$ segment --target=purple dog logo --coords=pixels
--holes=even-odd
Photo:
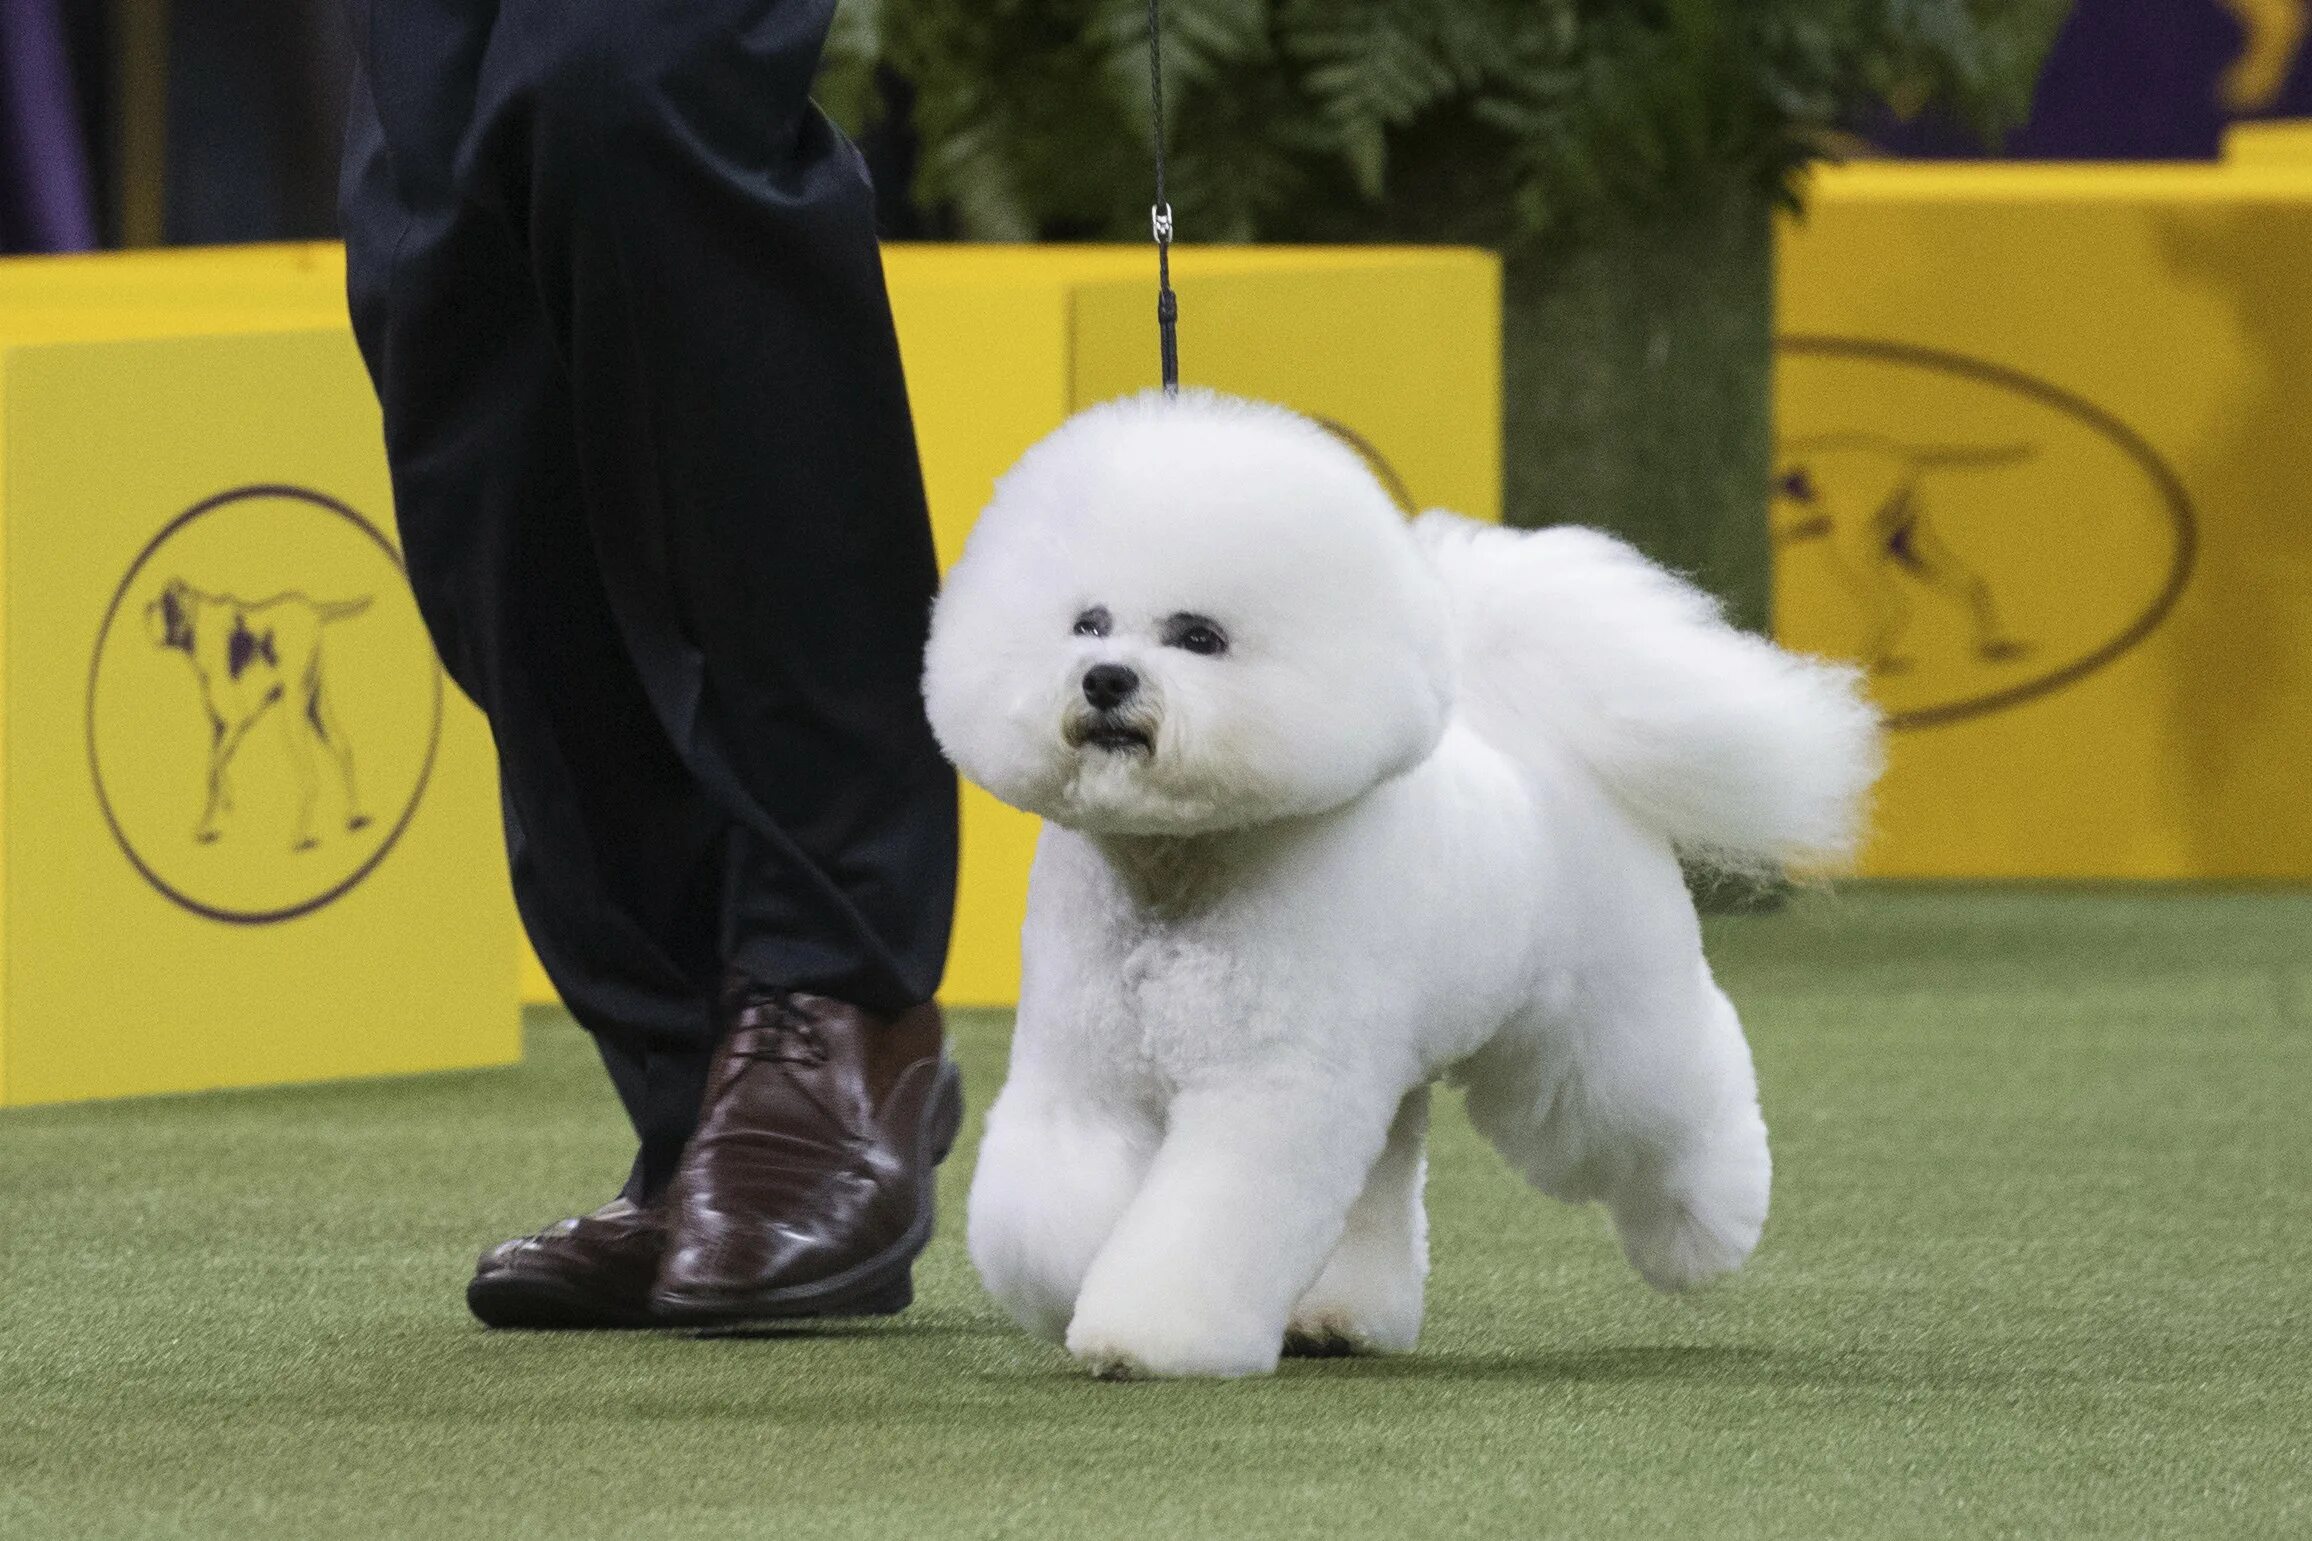
[[[1902,646],[1916,619],[1916,595],[1954,610],[1967,627],[1974,656],[1989,665],[2025,658],[2030,646],[2007,635],[1990,578],[1941,532],[1934,516],[1937,491],[1945,481],[2028,461],[2037,453],[2031,444],[1977,447],[1917,445],[1861,433],[1795,440],[1782,446],[1783,463],[1775,481],[1775,498],[1796,511],[1774,528],[1778,545],[1821,541],[1834,571],[1870,619],[1861,660],[1874,676],[1908,672],[1915,662]]]
[[[317,766],[325,761],[335,772],[346,807],[344,830],[357,833],[371,823],[359,800],[353,749],[331,705],[324,664],[324,632],[329,625],[364,614],[372,603],[367,596],[335,603],[317,601],[301,593],[287,593],[256,603],[205,593],[179,578],[172,580],[146,609],[147,626],[157,646],[181,652],[190,662],[211,727],[203,810],[193,838],[205,844],[221,838],[224,817],[233,811],[231,768],[251,730],[268,718],[277,724],[301,794],[291,848],[310,851],[320,843],[314,826],[320,786]]]
[[[433,771],[443,728],[443,678],[395,546],[385,530],[342,501],[304,488],[277,484],[245,486],[204,499],[164,522],[128,564],[97,626],[86,700],[87,755],[95,811],[126,861],[159,895],[208,920],[240,925],[282,922],[315,912],[358,886],[391,855],[418,812]]]
[[[2111,410],[2059,385],[1994,361],[1886,340],[1807,335],[1777,343],[1777,418],[1781,431],[1770,491],[1779,636],[1789,646],[1862,664],[1890,728],[1929,729],[2037,702],[2090,678],[2126,656],[2160,628],[2189,583],[2197,546],[2195,511],[2179,477],[2150,441]]]

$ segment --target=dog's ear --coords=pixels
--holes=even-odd
[[[188,588],[182,579],[173,580],[145,610],[147,626],[155,646],[189,651],[191,646],[190,608],[187,602]]]

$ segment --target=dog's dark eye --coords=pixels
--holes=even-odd
[[[1075,620],[1072,630],[1074,635],[1087,637],[1104,638],[1110,634],[1112,627],[1112,618],[1105,608],[1096,606],[1081,613]]]
[[[1225,653],[1229,646],[1227,637],[1218,624],[1205,617],[1192,614],[1180,614],[1167,619],[1163,631],[1163,641],[1168,645],[1201,655],[1214,656]]]

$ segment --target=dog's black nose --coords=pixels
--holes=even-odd
[[[1085,673],[1082,684],[1084,696],[1096,710],[1107,711],[1119,706],[1132,697],[1139,687],[1139,678],[1133,670],[1122,665],[1105,663],[1094,666]]]

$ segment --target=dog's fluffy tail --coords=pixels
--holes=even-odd
[[[1859,672],[1793,654],[1726,624],[1713,599],[1604,533],[1569,526],[1522,534],[1432,512],[1413,526],[1450,594],[1460,659],[1460,712],[1474,730],[1504,752],[1531,765],[1572,755],[1645,825],[1661,833],[1690,861],[1717,869],[1749,872],[1832,863],[1850,854],[1859,835],[1864,797],[1882,764],[1878,716],[1861,692]]]

